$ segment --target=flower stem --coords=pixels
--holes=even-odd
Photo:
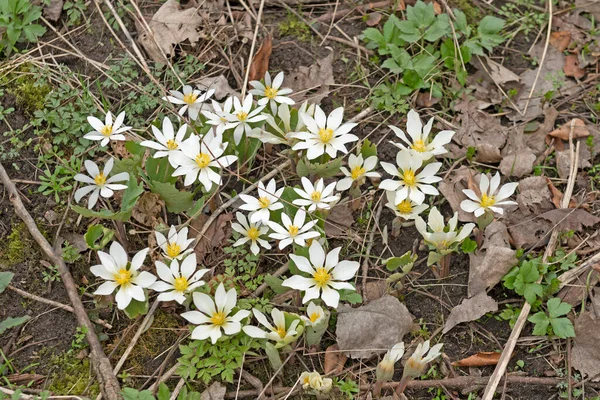
[[[396,389],[396,393],[398,396],[402,395],[407,385],[411,378],[410,376],[403,376],[397,388]]]

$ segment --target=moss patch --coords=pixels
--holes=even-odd
[[[0,86],[6,87],[7,92],[15,96],[17,104],[31,114],[43,108],[45,104],[45,99],[52,89],[44,80],[36,79],[33,74],[40,74],[39,70],[29,64],[23,64],[0,79]]]
[[[73,354],[66,352],[60,355],[51,357],[51,366],[54,371],[51,376],[49,390],[55,394],[60,395],[86,395],[92,398],[96,397],[99,392],[99,386],[97,382],[94,378],[89,359],[80,360]]]
[[[0,260],[9,266],[24,262],[27,258],[27,254],[31,254],[31,249],[34,244],[32,239],[23,223],[20,223],[13,226],[11,233],[7,236],[6,240],[0,249]]]
[[[280,36],[292,36],[296,37],[301,41],[309,41],[312,36],[310,28],[307,24],[300,20],[297,16],[292,13],[288,13],[285,21],[281,22],[278,26]]]

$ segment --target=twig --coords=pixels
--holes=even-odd
[[[104,353],[102,346],[95,332],[95,328],[88,316],[79,296],[78,289],[68,268],[62,258],[57,255],[51,245],[38,229],[34,220],[24,206],[22,202],[15,186],[6,172],[1,162],[0,164],[0,179],[5,187],[9,194],[9,198],[14,208],[17,215],[23,220],[31,235],[51,261],[58,266],[61,276],[61,278],[74,309],[74,312],[80,326],[87,328],[86,337],[90,347],[91,353],[91,363],[97,376],[102,392],[106,395],[106,399],[120,399],[120,385],[112,370],[110,362]]]
[[[370,3],[357,7],[347,8],[324,14],[316,18],[315,21],[329,24],[355,11],[366,11],[378,8],[384,8],[390,5],[393,1],[387,0],[374,3]]]
[[[64,396],[54,396],[44,397],[47,399],[64,399],[83,400],[87,400],[87,398],[86,397],[66,395]],[[27,400],[31,399],[31,400],[40,398],[39,396],[35,396],[29,395],[22,393],[20,393],[18,398],[22,400]],[[13,396],[15,393],[15,391],[7,388],[1,387],[0,388],[0,393],[2,393]]]
[[[269,275],[276,277],[277,277],[285,273],[289,268],[289,263],[285,263],[278,269],[273,273]],[[262,284],[253,292],[252,297],[257,297],[264,292],[269,285],[266,282]]]
[[[504,348],[498,363],[486,387],[482,400],[492,400],[497,387],[501,379],[505,372],[516,344],[521,332],[525,325],[528,316],[531,310],[531,306],[529,302],[525,302],[508,340]],[[573,133],[575,125],[572,121],[569,138],[571,155],[570,172],[568,183],[561,203],[561,208],[568,208],[569,203],[571,198],[578,169],[580,142],[577,143],[575,153],[573,150]],[[552,232],[549,242],[543,256],[542,261],[546,262],[548,257],[552,255],[558,240],[559,233],[555,226]]]
[[[12,285],[8,285],[7,288],[22,296],[36,301],[56,307],[69,312],[74,313],[73,307],[51,300],[32,294],[21,289],[17,288]],[[104,327],[108,329],[112,329],[112,325],[100,319],[93,320],[91,321]]]
[[[537,72],[532,86],[527,99],[524,109],[521,113],[521,115],[526,115],[527,110],[534,91],[545,61],[550,41],[552,27],[553,9],[553,1],[549,0],[548,2],[549,16],[546,39],[544,48]]]
[[[363,298],[365,297],[369,263],[369,259],[374,240],[375,234],[379,226],[379,221],[382,211],[384,203],[383,201],[383,196],[380,196],[379,201],[379,205],[376,212],[372,229],[370,233],[368,244],[365,253],[361,271],[362,275],[361,291]]]
[[[253,36],[253,40],[251,46],[248,58],[248,61],[243,84],[241,90],[241,95],[242,99],[244,98],[248,83],[251,66],[254,55],[254,51],[256,44],[259,29],[261,22],[265,0],[261,0],[259,7],[258,14],[256,20],[256,24]]]
[[[169,400],[176,400],[179,393],[185,384],[185,381],[182,377],[178,382],[172,393],[172,394]]]

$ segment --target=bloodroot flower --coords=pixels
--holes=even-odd
[[[474,213],[475,217],[480,217],[488,210],[503,215],[504,209],[498,206],[507,205],[516,205],[516,202],[507,200],[515,191],[519,183],[508,183],[499,188],[501,179],[498,171],[490,180],[485,174],[481,174],[479,189],[482,196],[478,196],[472,189],[463,189],[463,192],[469,199],[462,201],[460,205],[464,211]]]
[[[94,131],[87,133],[84,137],[85,139],[97,141],[101,141],[100,146],[106,146],[110,140],[119,141],[126,141],[126,137],[121,133],[132,129],[128,126],[122,126],[125,116],[125,112],[120,112],[113,124],[113,116],[109,110],[106,114],[104,123],[96,117],[90,116],[87,118],[88,122],[92,127]]]
[[[162,99],[167,100],[173,104],[178,105],[183,105],[179,110],[179,115],[184,115],[187,110],[191,120],[196,120],[201,109],[204,103],[214,94],[215,90],[211,89],[206,92],[202,93],[202,90],[194,89],[189,85],[184,85],[181,92],[174,90],[169,91],[171,95]]]
[[[321,298],[327,306],[334,308],[338,306],[340,295],[337,291],[342,289],[355,290],[351,284],[346,282],[354,277],[360,266],[358,262],[352,261],[339,261],[339,253],[342,247],[334,248],[327,255],[318,240],[314,240],[309,249],[309,254],[310,260],[304,257],[291,254],[290,257],[298,269],[311,277],[295,275],[285,280],[281,285],[305,292],[303,299],[303,304],[313,299]]]
[[[115,183],[129,180],[129,176],[127,172],[123,172],[115,175],[109,178],[108,176],[113,168],[114,163],[114,159],[110,158],[106,163],[101,173],[97,165],[93,161],[87,160],[84,163],[86,170],[89,175],[77,174],[73,177],[77,181],[90,184],[89,186],[85,186],[77,189],[74,195],[75,202],[78,202],[86,195],[91,192],[91,195],[88,201],[88,209],[92,209],[97,202],[100,195],[105,198],[111,198],[115,190],[122,190],[127,189],[127,185]]]
[[[187,295],[193,292],[197,288],[206,284],[201,279],[208,269],[201,269],[196,271],[197,263],[196,254],[190,254],[180,264],[177,259],[173,259],[169,266],[160,261],[155,262],[157,272],[161,280],[155,282],[150,288],[158,292],[162,292],[157,299],[159,301],[175,301],[182,305],[185,300]]]
[[[145,271],[139,272],[149,250],[150,249],[146,248],[138,252],[129,263],[127,254],[121,245],[117,242],[113,242],[108,253],[98,251],[98,256],[102,264],[92,266],[90,270],[95,276],[100,277],[107,281],[98,287],[94,294],[101,295],[110,295],[115,289],[119,289],[115,297],[118,308],[123,310],[129,305],[132,299],[142,302],[146,301],[146,295],[143,288],[148,288],[156,281],[156,277],[150,273]]]

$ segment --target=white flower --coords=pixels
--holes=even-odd
[[[232,223],[232,229],[241,234],[243,236],[233,244],[234,247],[239,246],[251,240],[251,247],[250,245],[251,252],[255,255],[259,253],[260,249],[259,245],[269,250],[271,247],[267,240],[261,239],[261,236],[266,234],[269,229],[267,226],[261,226],[260,220],[255,223],[248,223],[245,215],[237,211],[236,215],[237,219],[237,223]]]
[[[130,303],[132,299],[142,302],[146,301],[146,295],[143,289],[148,288],[155,282],[156,277],[150,273],[145,271],[140,272],[139,270],[142,266],[149,249],[146,248],[138,252],[129,263],[127,254],[122,246],[117,242],[113,242],[108,253],[97,251],[101,264],[92,266],[90,270],[95,276],[100,277],[107,281],[98,287],[94,294],[101,295],[110,295],[117,287],[119,289],[115,297],[118,309],[125,309]]]
[[[325,313],[322,307],[315,305],[315,303],[311,301],[308,305],[306,312],[307,316],[306,317],[302,316],[302,320],[303,319],[307,325],[312,326],[318,325],[322,321],[325,316]]]
[[[195,289],[206,284],[201,279],[208,269],[201,269],[196,272],[197,262],[195,254],[190,254],[179,264],[178,259],[173,259],[169,266],[160,261],[155,262],[157,272],[161,280],[154,283],[150,288],[158,292],[164,292],[159,295],[157,301],[170,301],[174,300],[180,304],[184,302],[187,294],[194,292]]]
[[[269,330],[266,332],[258,327],[250,325],[243,327],[243,331],[249,336],[255,338],[267,339],[276,342],[285,342],[290,343],[298,333],[296,329],[301,321],[299,318],[293,320],[289,327],[286,326],[285,314],[276,308],[272,308],[271,315],[274,325],[270,323],[262,312],[254,308],[252,311],[259,323]]]
[[[377,366],[376,371],[377,381],[388,381],[393,378],[394,370],[394,366],[397,361],[401,359],[404,353],[404,342],[399,342],[392,347],[385,355]]]
[[[202,111],[202,113],[207,119],[205,124],[213,125],[215,129],[218,134],[222,134],[225,130],[228,123],[228,118],[232,117],[233,102],[233,98],[229,97],[223,102],[223,107],[217,102],[213,100],[212,105],[213,111]]]
[[[340,295],[337,291],[342,289],[355,290],[351,284],[346,282],[354,277],[359,268],[359,263],[354,261],[339,261],[339,253],[342,247],[334,248],[327,255],[319,242],[314,240],[309,249],[309,254],[310,260],[304,257],[291,254],[290,257],[299,270],[310,275],[310,277],[295,275],[285,280],[281,285],[306,292],[303,298],[303,303],[313,299],[321,298],[327,306],[334,308],[338,306]]]
[[[267,124],[288,141],[292,139],[293,134],[302,131],[306,126],[301,118],[299,117],[295,119],[296,124],[292,127],[292,115],[290,107],[286,104],[281,104],[278,109],[277,115],[283,127],[280,127],[278,123],[272,115],[267,115]],[[312,117],[314,114],[316,105],[312,104],[310,106],[306,100],[300,107],[297,112],[297,115],[306,114]]]
[[[431,118],[424,128],[418,114],[415,110],[410,110],[407,119],[407,129],[410,141],[402,130],[394,126],[389,126],[395,133],[397,137],[401,139],[404,143],[391,143],[401,149],[407,149],[415,156],[422,159],[424,161],[428,160],[437,155],[448,153],[444,146],[450,142],[455,132],[447,130],[441,131],[430,141],[429,136],[433,122],[433,118]]]
[[[423,159],[414,156],[409,152],[404,150],[397,153],[396,160],[398,167],[386,162],[381,162],[381,165],[389,174],[399,178],[399,182],[388,178],[379,184],[380,189],[395,191],[396,195],[395,203],[398,204],[404,199],[408,198],[418,204],[422,204],[425,199],[425,194],[432,195],[439,195],[438,190],[429,184],[441,181],[442,178],[434,175],[441,169],[442,164],[438,162],[428,164],[421,170]]]
[[[358,181],[359,185],[363,183],[366,177],[380,177],[380,174],[376,172],[370,172],[376,167],[378,160],[376,156],[371,156],[364,160],[362,154],[357,156],[353,154],[350,154],[348,162],[349,171],[346,167],[341,167],[341,170],[346,177],[338,181],[336,188],[339,191],[343,191],[349,189],[354,181]]]
[[[89,176],[82,174],[76,174],[73,178],[77,181],[92,184],[80,188],[74,193],[74,198],[77,203],[86,195],[91,192],[92,193],[88,201],[88,208],[92,209],[97,202],[99,195],[105,198],[111,198],[115,190],[122,190],[127,189],[127,185],[114,183],[114,182],[129,181],[129,176],[127,172],[123,172],[115,175],[109,178],[108,177],[113,167],[114,159],[110,158],[106,163],[102,172],[100,172],[98,166],[93,162],[87,159],[84,163],[87,172]]]
[[[173,176],[180,176],[185,175],[184,186],[188,186],[197,180],[201,182],[207,192],[211,190],[213,183],[221,185],[221,176],[215,169],[219,170],[228,166],[237,160],[237,156],[231,155],[222,156],[228,143],[222,143],[222,135],[216,134],[212,128],[206,133],[202,139],[196,135],[192,135],[182,143],[181,152],[173,156],[179,166],[173,174]]]
[[[164,251],[164,256],[168,259],[174,259],[181,260],[188,254],[193,251],[193,248],[188,249],[189,245],[194,241],[194,238],[188,239],[188,228],[186,227],[182,228],[179,232],[176,231],[176,227],[172,224],[166,238],[162,233],[155,231],[156,240],[158,245]]]
[[[310,230],[316,225],[317,220],[309,221],[305,224],[306,216],[306,212],[301,208],[296,211],[293,223],[289,216],[285,213],[281,214],[282,225],[272,221],[267,222],[268,225],[274,232],[269,235],[269,237],[280,241],[279,244],[279,249],[282,249],[293,243],[303,247],[306,245],[306,240],[320,236],[318,232]]]
[[[179,110],[178,114],[183,116],[187,109],[190,119],[196,120],[201,109],[204,103],[214,94],[215,90],[211,89],[203,93],[202,90],[194,89],[189,85],[184,85],[181,92],[174,90],[169,91],[172,96],[167,96],[162,100],[167,100],[172,103],[178,105],[184,105]]]
[[[303,189],[294,188],[295,192],[303,198],[293,200],[293,204],[301,206],[309,206],[308,211],[313,211],[316,209],[327,209],[331,208],[331,203],[339,201],[339,196],[333,194],[336,185],[335,181],[325,187],[323,178],[320,179],[313,185],[308,178],[302,176],[301,181]]]
[[[240,194],[239,196],[245,203],[238,208],[248,211],[254,211],[250,215],[250,222],[255,222],[260,221],[266,225],[270,218],[270,212],[283,208],[284,206],[279,200],[284,191],[284,187],[277,190],[275,179],[271,179],[267,184],[266,189],[262,182],[258,182],[258,198],[253,197],[245,194]]]
[[[113,116],[109,110],[106,114],[104,123],[96,117],[90,116],[87,117],[88,123],[93,127],[94,131],[87,133],[83,138],[90,140],[101,141],[100,146],[106,146],[110,140],[121,141],[126,141],[126,137],[121,133],[132,129],[128,126],[122,126],[125,116],[125,112],[120,112],[113,124]]]
[[[306,125],[308,132],[297,132],[289,136],[302,141],[293,146],[293,150],[306,150],[306,155],[309,160],[315,159],[326,152],[330,157],[335,158],[338,151],[347,154],[346,143],[357,141],[358,137],[348,132],[358,124],[354,123],[346,123],[342,124],[344,109],[340,107],[334,110],[327,117],[319,106],[315,106],[314,118],[304,113],[299,113],[300,117]]]
[[[431,230],[431,232],[428,231],[424,220],[418,216],[415,219],[415,226],[426,242],[432,245],[442,251],[450,248],[453,244],[462,242],[467,237],[471,234],[475,224],[471,223],[466,224],[459,230],[457,230],[458,218],[458,213],[455,212],[453,217],[449,221],[447,227],[444,223],[444,218],[437,208],[433,207],[430,211],[427,224]]]
[[[388,201],[385,205],[389,208],[394,212],[396,216],[400,217],[406,220],[413,220],[420,214],[429,207],[427,204],[417,204],[413,201],[409,199],[405,199],[397,203],[396,202],[396,192],[392,191],[386,191],[386,196]]]
[[[233,98],[233,103],[234,111],[226,117],[229,122],[225,125],[225,129],[230,129],[235,128],[233,133],[235,143],[237,146],[240,142],[244,133],[248,136],[252,129],[249,124],[267,120],[266,116],[260,114],[265,106],[259,106],[251,111],[253,104],[253,99],[251,94],[248,94],[243,103],[236,97]]]
[[[438,344],[430,348],[430,341],[428,340],[423,343],[418,344],[417,348],[415,351],[407,361],[404,370],[404,376],[417,377],[424,373],[427,364],[441,355],[441,349],[443,344]]]
[[[213,344],[223,335],[235,335],[241,331],[241,321],[250,315],[250,311],[246,310],[240,310],[233,315],[230,315],[237,302],[237,294],[235,289],[233,288],[226,292],[222,282],[216,289],[214,300],[208,295],[204,293],[193,292],[193,301],[198,311],[189,311],[180,315],[193,324],[198,325],[192,330],[191,338],[195,340],[204,340],[210,337]]]
[[[259,81],[250,81],[250,85],[254,88],[248,92],[254,95],[260,96],[264,96],[257,101],[258,105],[267,105],[269,102],[273,116],[277,113],[278,103],[283,104],[292,105],[296,103],[290,98],[284,96],[293,93],[292,89],[286,88],[281,88],[284,78],[284,73],[282,72],[276,75],[273,81],[271,81],[271,77],[268,71],[267,71],[264,78],[264,84]]]
[[[148,140],[140,142],[140,145],[157,150],[152,157],[157,158],[168,157],[169,162],[174,168],[178,167],[173,156],[180,152],[181,146],[184,138],[187,132],[188,124],[182,124],[175,135],[173,125],[171,121],[168,117],[164,117],[162,125],[162,131],[153,125],[151,127],[153,134],[158,142]]]
[[[304,390],[310,390],[316,393],[328,393],[332,388],[332,384],[333,382],[331,378],[323,378],[317,371],[309,372],[305,371],[300,375],[299,379],[301,383]]]
[[[262,143],[277,144],[288,144],[287,140],[284,139],[272,133],[261,128],[257,127],[258,128],[253,128],[247,136],[253,138],[259,139]],[[273,117],[269,115],[270,118],[274,118]]]
[[[503,214],[503,209],[497,206],[506,205],[516,205],[517,203],[513,201],[509,201],[505,200],[513,194],[519,183],[508,183],[499,188],[501,178],[498,172],[489,180],[486,174],[481,174],[479,187],[481,195],[480,198],[472,189],[463,189],[463,193],[471,200],[463,200],[460,205],[463,210],[467,212],[474,213],[475,217],[479,217],[485,213],[488,209],[499,214]]]

